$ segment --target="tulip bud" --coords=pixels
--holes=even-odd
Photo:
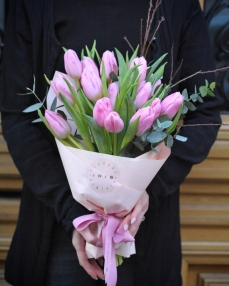
[[[81,62],[82,64],[82,72],[86,72],[90,71],[96,73],[99,77],[99,73],[98,68],[93,60],[89,57],[84,56]]]
[[[64,74],[59,73],[57,77],[54,80],[50,81],[50,84],[53,89],[59,100],[61,100],[59,93],[63,94],[68,100],[71,104],[75,104],[75,101],[67,85],[67,84],[64,79],[65,78],[69,81],[65,76]],[[73,89],[75,89],[75,87],[70,83]]]
[[[139,136],[141,136],[147,129],[151,128],[152,125],[155,119],[159,117],[161,109],[161,106],[160,99],[156,98],[151,105],[144,108],[139,109],[133,116],[130,121],[131,122],[138,118],[139,116],[138,129],[136,135]]]
[[[175,116],[178,111],[180,107],[183,102],[184,99],[181,93],[179,92],[175,92],[175,93],[168,95],[161,103],[161,114],[165,114],[171,119]]]
[[[104,122],[104,126],[107,131],[113,133],[118,133],[122,131],[124,127],[124,123],[122,119],[120,117],[118,113],[113,111],[112,113],[111,111],[105,119]]]
[[[151,96],[153,96],[157,87],[160,85],[161,85],[162,81],[161,83],[161,80],[158,80],[154,85],[152,91]]]
[[[69,124],[61,115],[50,110],[45,110],[45,117],[48,123],[53,131],[59,138],[64,139],[70,136],[71,132],[71,128]]]
[[[117,83],[115,82],[114,82],[110,84],[108,88],[108,97],[110,98],[113,108],[114,108],[117,95],[119,91],[119,87]]]
[[[111,102],[109,98],[104,97],[100,99],[99,99],[96,103],[93,110],[93,118],[94,118],[96,122],[99,127],[104,127],[104,121],[108,114],[113,111],[113,108]]]
[[[107,81],[110,80],[110,73],[113,72],[117,75],[118,75],[118,67],[116,59],[113,52],[107,51],[103,53],[102,60],[104,64],[106,76],[106,79]],[[100,74],[102,74],[102,64],[101,62],[100,69]]]
[[[66,51],[64,55],[64,61],[65,69],[68,75],[72,77],[73,79],[78,80],[80,79],[82,71],[82,66],[81,62],[78,57],[76,53],[72,50],[70,49]]]
[[[129,67],[130,68],[132,68],[134,65],[138,65],[138,70],[140,77],[139,81],[141,82],[141,81],[145,80],[146,75],[147,71],[147,63],[144,57],[138,57],[134,59],[130,62]]]
[[[102,83],[100,78],[99,75],[94,72],[90,71],[85,71],[87,72],[83,72],[81,76],[81,84],[84,92],[88,99],[92,101],[92,102],[96,102],[98,99],[102,98],[103,94],[102,87]]]
[[[135,103],[136,109],[138,109],[142,107],[142,105],[146,103],[150,96],[151,91],[152,87],[150,82],[148,82],[142,81],[139,85],[136,96],[134,103]]]

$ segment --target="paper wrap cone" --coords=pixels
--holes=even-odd
[[[166,160],[170,154],[170,149],[163,144],[158,145],[158,154],[151,151],[144,154],[136,158],[129,158],[109,155],[77,149],[65,146],[57,140],[56,141],[72,194],[75,200],[91,211],[111,214],[126,210],[131,211],[134,206],[140,197]],[[128,257],[135,252],[135,245],[131,242],[115,244],[115,253],[125,257]],[[88,243],[86,245],[86,251],[89,258],[97,258],[103,255],[103,250]],[[51,87],[47,96],[47,106],[49,110],[56,95]],[[97,232],[98,237],[100,237],[103,223],[99,221]],[[72,130],[72,134],[76,132],[76,127],[73,122],[69,120]],[[68,118],[71,118],[64,107],[59,108],[66,113]],[[57,106],[64,105],[57,99]],[[54,78],[57,76],[58,72],[56,72]],[[70,77],[68,78],[74,83]]]

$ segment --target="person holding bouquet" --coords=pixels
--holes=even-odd
[[[35,85],[36,94],[43,99],[47,92],[47,84],[44,79],[44,74],[49,78],[53,77],[55,70],[65,72],[63,47],[76,51],[79,56],[84,45],[91,46],[96,38],[99,55],[108,50],[112,51],[116,47],[124,56],[127,51],[131,52],[131,46],[136,47],[143,35],[140,33],[141,19],[146,19],[149,7],[149,0],[133,1],[128,0],[98,1],[93,0],[79,1],[42,0],[38,1],[20,0],[11,0],[7,23],[1,80],[0,100],[3,134],[13,159],[24,181],[18,223],[7,258],[5,276],[9,283],[16,286],[39,286],[76,285],[83,283],[88,286],[105,285],[103,270],[103,259],[96,260],[87,258],[85,251],[85,241],[101,247],[101,241],[94,235],[89,236],[85,232],[74,229],[72,222],[76,218],[89,213],[89,211],[73,199],[54,139],[42,123],[31,123],[38,115],[23,112],[28,106],[36,103],[34,96],[21,95],[26,92],[25,88]],[[169,158],[152,181],[130,213],[116,213],[117,217],[123,217],[123,228],[135,237],[136,254],[127,259],[118,268],[117,286],[139,286],[177,286],[181,285],[181,251],[179,209],[179,187],[191,169],[192,165],[204,161],[217,135],[218,126],[200,126],[181,129],[180,134],[188,138],[187,142],[175,141]],[[167,84],[171,80],[176,83],[200,70],[211,71],[214,67],[207,31],[199,4],[197,0],[162,0],[156,11],[150,34],[154,32],[162,16],[166,19],[161,24],[147,54],[147,61],[151,62],[168,52],[167,64],[162,81]],[[221,124],[219,112],[222,101],[219,96],[205,98],[204,103],[198,104],[196,110],[187,114],[184,120],[185,124]],[[185,88],[192,94],[195,86],[202,86],[206,78],[209,82],[215,80],[212,73],[192,77],[173,86],[172,92],[181,91]],[[153,1],[153,7],[159,2]]]

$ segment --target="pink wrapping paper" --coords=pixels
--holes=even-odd
[[[159,153],[157,154],[152,151],[146,153],[136,158],[129,158],[103,154],[73,148],[65,146],[57,140],[56,140],[59,151],[68,180],[73,197],[77,201],[91,211],[99,213],[110,214],[119,212],[125,210],[131,211],[134,206],[148,185],[157,173],[168,157],[171,151],[164,144],[160,144],[157,148]],[[124,257],[128,257],[135,252],[135,246],[133,242],[121,243],[115,244],[115,253]],[[103,256],[103,249],[99,248],[87,243],[86,246],[86,252],[89,258],[97,258]],[[50,88],[47,97],[47,106],[49,110],[55,97],[54,91]],[[104,222],[98,222],[97,236],[101,237],[102,230]],[[69,122],[72,127],[72,134],[74,134],[76,129],[71,119]],[[60,107],[66,113],[68,118],[70,118],[64,107]],[[63,105],[58,99],[57,106]],[[54,78],[57,76],[58,72],[56,72]]]

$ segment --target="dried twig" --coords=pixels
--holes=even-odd
[[[152,37],[151,38],[151,39],[148,43],[146,50],[146,51],[142,54],[145,58],[147,54],[150,46],[153,41],[155,38],[157,32],[161,24],[165,19],[164,17],[160,17],[162,18],[158,21],[158,25]]]
[[[205,71],[203,71],[201,70],[181,80],[171,86],[171,88],[172,88],[177,85],[186,80],[199,74],[204,74],[211,73],[224,70],[229,69],[229,66],[225,67],[213,70]]]
[[[144,38],[142,47],[141,52],[140,50],[142,56],[146,57],[148,50],[151,44],[162,21],[164,21],[164,18],[162,17],[158,24],[158,25],[150,41],[148,42],[148,40],[149,35],[153,20],[155,16],[155,14],[162,1],[163,0],[157,0],[155,6],[151,14],[152,7],[153,9],[152,0],[150,0],[147,20],[146,22],[146,26]],[[148,43],[148,45],[147,46],[147,41]]]
[[[128,40],[126,36],[123,38],[126,42],[127,42],[132,51],[134,52],[134,49]]]

